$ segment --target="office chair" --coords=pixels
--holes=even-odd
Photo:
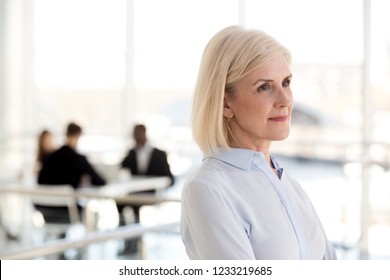
[[[81,223],[77,203],[77,198],[73,196],[74,190],[70,185],[37,185],[34,189],[36,194],[31,195],[31,201],[35,209],[41,213],[44,220],[44,224],[43,228],[47,237],[51,236],[53,238],[64,237],[68,229],[73,225]]]

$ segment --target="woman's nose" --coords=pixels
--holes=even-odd
[[[289,107],[292,105],[293,101],[292,94],[290,89],[281,88],[278,92],[277,96],[276,105],[278,107]]]

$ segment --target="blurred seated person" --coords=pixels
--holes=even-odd
[[[52,133],[48,130],[44,129],[45,130],[42,130],[38,137],[38,141],[36,159],[35,173],[37,174],[40,170],[42,166],[44,161],[46,161],[47,158],[55,149],[53,142],[53,137]]]
[[[166,152],[152,146],[147,139],[146,127],[142,124],[134,125],[133,133],[133,137],[136,143],[135,147],[130,150],[128,154],[121,163],[121,167],[128,169],[131,175],[158,176],[168,176],[171,180],[171,185],[173,185],[174,181],[167,158]],[[140,204],[129,205],[133,208],[135,222],[140,222],[140,217],[139,213],[141,205]],[[123,208],[128,205],[119,204],[118,208],[121,218],[121,224],[124,224],[123,219]],[[145,192],[136,192],[139,193],[155,193],[155,191],[147,191]]]
[[[49,185],[69,185],[76,189],[86,185],[92,185],[99,186],[107,184],[105,180],[95,170],[84,155],[79,154],[76,150],[77,144],[82,132],[82,128],[75,123],[69,123],[66,132],[66,143],[61,147],[53,152],[42,162],[43,164],[38,176],[38,184]],[[56,222],[60,222],[62,219],[65,222],[69,221],[68,211],[67,207],[51,207],[40,205],[35,205],[36,208],[41,211],[46,221],[51,218]],[[78,210],[82,210],[80,206]]]
[[[131,149],[121,163],[121,167],[127,169],[131,175],[156,176],[168,176],[171,180],[171,186],[174,182],[174,178],[170,170],[166,152],[158,149],[152,146],[147,139],[146,128],[143,124],[134,125],[133,133],[133,137],[135,141],[135,147]],[[117,203],[118,211],[120,215],[120,226],[125,224],[124,210],[126,206],[132,207],[134,214],[134,222],[139,223],[140,221],[140,212],[141,204],[121,204]],[[123,255],[136,253],[138,249],[138,242],[141,238],[137,237],[129,240],[126,240],[124,249],[121,254]],[[152,194],[156,192],[152,190],[151,191],[137,192],[137,194]]]

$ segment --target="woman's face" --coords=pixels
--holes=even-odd
[[[51,133],[46,133],[42,140],[42,147],[45,152],[52,152],[54,149],[53,141],[53,137]]]
[[[229,121],[234,139],[229,139],[231,146],[255,150],[268,152],[271,142],[275,140],[283,140],[289,135],[291,115],[293,104],[292,91],[291,93],[290,84],[292,76],[286,59],[283,55],[279,55],[252,71],[238,82],[234,90],[234,94],[225,93],[224,115]]]

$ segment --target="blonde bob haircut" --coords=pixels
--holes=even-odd
[[[230,132],[228,120],[223,116],[224,97],[225,92],[232,94],[234,93],[237,82],[249,73],[274,57],[281,54],[285,56],[288,63],[291,64],[291,55],[288,50],[273,38],[262,31],[245,29],[239,26],[231,26],[222,30],[213,36],[204,50],[199,69],[198,77],[194,93],[192,106],[191,119],[193,137],[202,152],[206,155],[214,155],[218,147],[229,148],[228,139],[234,139]]]

